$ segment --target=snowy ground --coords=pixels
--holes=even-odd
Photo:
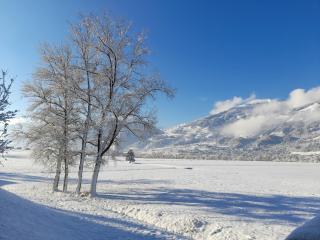
[[[99,197],[92,199],[85,197],[79,198],[72,194],[51,193],[51,181],[52,175],[33,163],[25,152],[14,152],[0,169],[0,220],[0,239],[14,239],[23,234],[25,239],[184,239],[244,240],[248,239],[271,240],[283,239],[296,227],[320,213],[320,195],[319,180],[320,164],[312,163],[248,162],[226,161],[178,160],[138,160],[137,164],[130,164],[123,161],[111,162],[100,172],[98,189]],[[76,167],[71,175],[70,192],[74,191],[76,180]],[[84,190],[88,190],[91,174],[87,169]]]

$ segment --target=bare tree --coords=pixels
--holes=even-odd
[[[103,157],[111,148],[116,143],[120,140],[120,133],[124,131],[128,131],[140,138],[143,132],[153,129],[155,122],[153,111],[147,111],[146,105],[150,99],[154,99],[157,93],[163,93],[170,97],[173,97],[173,90],[166,85],[157,75],[149,75],[148,73],[146,57],[149,52],[145,45],[145,36],[143,33],[135,34],[132,32],[131,25],[122,21],[114,21],[107,16],[101,18],[92,18],[92,22],[95,30],[95,38],[94,45],[100,57],[100,67],[94,82],[98,86],[92,94],[92,98],[94,102],[93,113],[96,135],[96,140],[93,144],[96,146],[97,150],[90,191],[91,196],[96,196],[96,188],[99,172],[103,161]]]
[[[37,146],[33,150],[39,153],[34,155],[56,157],[56,173],[53,186],[55,192],[58,188],[62,163],[64,167],[64,175],[63,192],[67,191],[68,181],[69,167],[73,154],[70,142],[74,139],[72,129],[77,117],[74,101],[71,81],[74,73],[71,63],[71,52],[70,48],[66,46],[54,48],[44,45],[41,52],[43,66],[39,67],[36,71],[32,82],[28,83],[23,86],[23,92],[25,96],[30,98],[31,104],[29,111],[30,118],[33,120],[33,127],[29,128],[25,136]],[[44,135],[42,130],[46,131]]]
[[[112,147],[119,144],[122,136],[129,132],[139,138],[145,135],[146,131],[153,130],[155,123],[154,111],[150,110],[147,104],[156,97],[158,93],[163,93],[170,97],[174,96],[174,91],[170,88],[156,74],[149,74],[148,65],[146,59],[149,52],[145,45],[145,35],[141,33],[135,34],[132,30],[131,25],[123,21],[114,21],[107,16],[101,17],[88,16],[81,19],[80,23],[71,26],[71,39],[72,47],[63,46],[54,48],[45,46],[42,51],[42,60],[43,66],[38,68],[31,83],[25,84],[23,89],[25,96],[30,97],[32,104],[30,110],[31,118],[35,119],[36,129],[31,128],[27,135],[30,141],[38,145],[38,157],[50,162],[55,159],[56,176],[54,181],[53,190],[57,190],[62,166],[63,164],[65,173],[63,190],[67,191],[69,165],[76,153],[80,154],[78,175],[77,194],[81,191],[83,169],[87,153],[88,143],[96,149],[96,154],[90,192],[93,197],[96,193],[96,188],[99,172],[105,155],[110,154]]]
[[[78,181],[76,191],[77,195],[81,192],[83,170],[87,152],[88,135],[91,123],[92,93],[94,90],[94,82],[93,80],[97,74],[96,72],[99,66],[99,56],[94,45],[95,38],[94,37],[94,26],[91,18],[83,17],[79,24],[71,25],[71,38],[75,49],[74,64],[75,69],[78,71],[78,78],[73,81],[76,97],[82,107],[79,108],[83,109],[81,116],[82,123],[78,126],[79,137],[81,140],[81,145],[78,175]]]

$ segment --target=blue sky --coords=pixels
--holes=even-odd
[[[150,61],[153,69],[160,72],[163,78],[178,90],[175,100],[170,100],[160,97],[156,103],[160,127],[169,127],[178,123],[187,122],[206,115],[211,111],[214,102],[238,96],[245,98],[254,93],[260,98],[287,98],[288,93],[297,88],[307,89],[320,85],[320,1],[310,0],[267,1],[249,0],[239,1],[187,0],[70,0],[2,0],[0,19],[0,68],[8,69],[16,79],[12,98],[13,106],[23,111],[26,101],[20,97],[19,89],[22,82],[28,80],[39,62],[38,50],[39,44],[45,41],[52,43],[60,43],[66,38],[68,31],[68,22],[74,22],[80,13],[100,13],[107,12],[116,17],[121,17],[131,21],[137,30],[145,29],[148,33],[148,43],[152,51]]]

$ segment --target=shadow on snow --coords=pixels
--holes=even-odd
[[[305,221],[309,214],[318,214],[320,211],[320,198],[314,197],[304,197],[277,195],[255,195],[232,193],[227,193],[203,191],[191,189],[178,189],[156,188],[147,190],[135,189],[130,189],[130,192],[126,193],[103,193],[98,196],[104,198],[118,200],[129,200],[146,204],[159,204],[196,207],[206,212],[210,211],[226,215],[230,215],[244,218],[248,220],[260,220],[272,222],[296,224]]]
[[[204,191],[191,189],[176,189],[160,187],[160,188],[134,189],[130,188],[130,192],[106,193],[99,194],[99,198],[104,198],[116,200],[128,200],[143,204],[158,204],[184,206],[191,206],[207,212],[209,211],[222,214],[236,217],[240,217],[248,221],[255,220],[288,224],[295,224],[303,222],[311,215],[320,214],[320,197],[307,197],[276,195],[256,195],[233,193],[228,193]],[[17,173],[0,173],[0,183],[8,184],[10,181],[19,180],[35,182],[47,182],[52,180],[50,178]],[[118,181],[106,180],[100,180],[99,183],[119,185],[126,184],[148,185],[157,184],[167,184],[171,182],[164,180],[158,180],[139,179],[135,180],[122,180]],[[76,179],[70,179],[71,182],[76,182]],[[89,183],[86,179],[84,184]]]
[[[0,240],[13,240],[17,239],[32,240],[54,240],[59,239],[64,240],[102,240],[125,239],[136,240],[145,239],[149,240],[158,239],[176,239],[172,234],[162,231],[160,235],[158,230],[141,224],[116,218],[86,214],[56,209],[41,205],[30,201],[8,192],[0,188]],[[14,184],[14,181],[0,180],[0,185]],[[40,176],[39,181],[43,180]],[[0,177],[4,177],[1,173]]]

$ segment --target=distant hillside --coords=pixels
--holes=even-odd
[[[208,116],[195,121],[177,126],[157,133],[148,138],[144,143],[134,143],[130,147],[135,149],[140,155],[151,157],[196,158],[254,160],[306,160],[317,161],[320,148],[320,105],[318,101],[293,103],[292,100],[282,101],[266,99],[259,99],[251,98],[240,102],[226,109],[219,111],[214,111]]]

